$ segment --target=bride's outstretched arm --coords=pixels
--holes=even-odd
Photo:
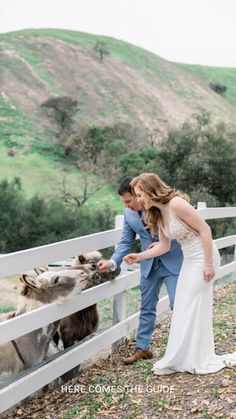
[[[188,202],[183,199],[179,197],[176,197],[171,200],[171,207],[174,212],[178,218],[182,219],[188,226],[199,234],[202,241],[204,253],[205,262],[204,271],[204,275],[206,280],[211,280],[215,274],[213,265],[212,242],[212,237],[211,230],[210,226],[206,223],[198,213]]]
[[[159,231],[159,242],[158,242],[151,248],[139,253],[133,253],[129,254],[123,258],[124,261],[129,264],[135,263],[146,259],[151,259],[155,257],[160,256],[170,250],[171,240],[166,237],[163,233],[161,229]]]

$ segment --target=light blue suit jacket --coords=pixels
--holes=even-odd
[[[124,256],[128,254],[132,248],[135,242],[136,234],[140,236],[142,251],[147,249],[148,246],[152,243],[158,241],[158,236],[153,237],[149,228],[146,228],[138,212],[125,208],[124,213],[124,221],[121,239],[118,244],[115,252],[110,258],[115,261],[118,267],[121,265]],[[141,261],[141,272],[144,277],[148,276],[151,270],[155,260],[160,259],[165,268],[172,274],[179,274],[183,260],[183,256],[181,248],[179,244],[175,239],[171,243],[171,247],[170,251],[157,258]]]

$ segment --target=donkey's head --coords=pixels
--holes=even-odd
[[[23,295],[42,301],[45,303],[54,302],[63,302],[71,298],[75,295],[79,293],[86,288],[89,278],[91,274],[84,269],[65,269],[58,271],[47,271],[42,273],[35,278],[35,277],[27,275],[26,274],[22,275],[21,280],[25,286],[24,285]]]
[[[72,265],[72,267],[80,267],[81,265],[86,266],[90,270],[96,270],[97,268],[97,262],[102,258],[102,254],[101,253],[97,251],[95,251],[88,253],[79,255],[74,258]]]
[[[120,274],[120,268],[119,268],[115,271],[103,272],[102,274],[99,270],[97,265],[98,261],[102,259],[103,258],[102,254],[98,251],[94,251],[92,252],[77,256],[74,260],[72,265],[74,268],[81,269],[81,268],[88,269],[90,272],[93,271],[93,273],[89,278],[87,282],[86,289],[103,283],[114,279]]]

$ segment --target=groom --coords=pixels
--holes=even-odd
[[[150,344],[156,320],[156,307],[158,302],[160,289],[164,282],[167,289],[171,309],[173,308],[176,286],[179,273],[183,259],[182,252],[179,244],[174,240],[171,244],[171,248],[169,252],[157,258],[141,261],[141,268],[140,288],[141,292],[141,304],[139,322],[136,339],[136,352],[123,360],[126,365],[134,363],[139,359],[152,358],[152,352],[150,348]],[[158,241],[158,236],[152,237],[151,233],[142,220],[142,209],[136,198],[133,194],[130,185],[131,177],[123,180],[118,189],[118,193],[125,206],[124,215],[124,221],[122,235],[115,251],[110,260],[99,260],[98,265],[100,272],[104,272],[108,270],[115,270],[121,265],[123,257],[129,253],[135,243],[136,233],[140,236],[142,251],[147,249],[152,243]]]

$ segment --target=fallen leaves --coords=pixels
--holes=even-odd
[[[82,370],[78,378],[66,384],[71,385],[84,384],[87,389],[92,385],[110,386],[115,391],[95,393],[83,392],[71,394],[62,393],[60,387],[51,390],[40,397],[36,397],[22,405],[13,413],[5,417],[12,419],[26,419],[41,418],[45,419],[90,418],[102,419],[107,417],[111,419],[130,418],[141,419],[148,418],[175,419],[204,418],[219,419],[236,419],[236,368],[226,368],[214,374],[203,375],[177,374],[170,376],[156,376],[151,372],[153,360],[141,361],[131,366],[123,366],[122,359],[135,349],[135,341],[128,341],[106,359],[100,361],[86,369]],[[235,348],[235,318],[236,296],[236,285],[235,283],[216,290],[214,298],[214,317],[216,324],[216,337],[217,353],[223,353],[229,348]],[[170,325],[170,315],[165,321],[158,325],[153,337],[153,348],[156,358],[165,350],[166,340]],[[172,387],[174,391],[164,392],[164,388]],[[142,391],[130,391],[135,387]],[[118,391],[119,385],[122,391]]]
[[[234,375],[234,369],[232,369],[226,370],[225,368],[224,372],[224,376],[227,378],[232,378]]]

